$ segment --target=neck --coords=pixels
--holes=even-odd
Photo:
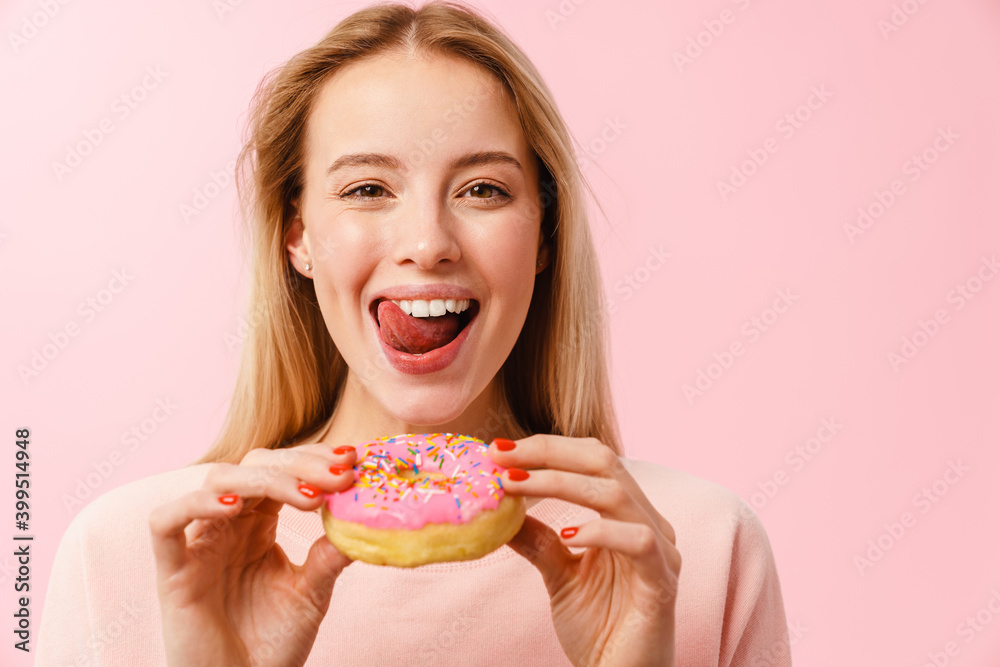
[[[399,418],[384,408],[367,390],[354,373],[349,371],[342,393],[332,415],[329,428],[320,441],[331,446],[354,445],[381,437],[407,433],[456,433],[473,436],[487,443],[498,437],[516,439],[529,435],[519,425],[503,399],[498,394],[496,377],[456,418],[440,423],[413,423]]]

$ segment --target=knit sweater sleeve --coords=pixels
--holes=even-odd
[[[791,663],[787,624],[778,574],[769,539],[759,518],[743,501],[737,501],[740,507],[734,518],[733,546],[729,570],[729,583],[722,625],[722,637],[719,667],[764,664],[774,667],[790,667]]]
[[[84,510],[72,522],[60,541],[49,579],[39,631],[35,665],[39,666],[74,665],[88,666],[97,664],[92,639],[92,619],[83,541],[89,514]]]

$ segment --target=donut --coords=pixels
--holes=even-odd
[[[505,494],[500,475],[506,469],[494,463],[487,454],[486,442],[471,436],[451,433],[399,434],[370,441],[357,447],[358,457],[354,469],[354,484],[343,491],[327,494],[320,510],[328,539],[349,558],[372,564],[411,567],[437,562],[478,559],[507,543],[520,529],[525,517],[524,497]]]

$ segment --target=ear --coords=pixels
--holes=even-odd
[[[293,221],[286,233],[285,241],[291,262],[298,272],[307,278],[311,278],[315,266],[312,260],[311,244],[301,216],[297,201],[292,205],[295,211]],[[306,270],[306,264],[310,264],[310,268]]]
[[[544,231],[540,228],[538,242],[538,247],[536,255],[536,276],[548,266],[550,259],[550,246],[545,240]]]

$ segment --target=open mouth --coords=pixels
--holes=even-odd
[[[474,299],[461,300],[447,299],[421,300],[394,300],[379,298],[371,303],[370,311],[384,342],[395,350],[407,354],[418,356],[447,345],[456,339],[475,318],[479,310],[479,303]]]

